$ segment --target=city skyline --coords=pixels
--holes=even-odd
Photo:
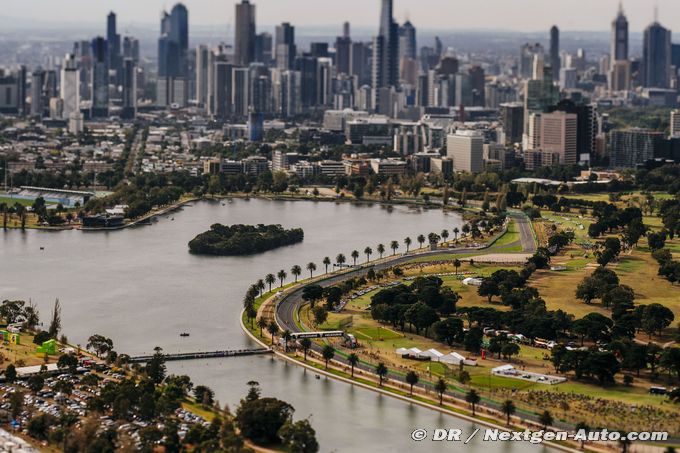
[[[509,4],[504,0],[485,0],[483,7],[478,3],[453,3],[448,0],[426,0],[425,4],[411,0],[399,0],[394,3],[394,17],[397,22],[402,23],[408,19],[421,29],[440,29],[479,30],[498,29],[531,32],[542,30],[556,24],[564,31],[594,31],[607,29],[619,4],[619,0],[604,0],[600,2],[577,0],[564,4],[534,0],[519,0]],[[319,3],[311,0],[287,0],[284,4],[270,0],[260,0],[253,2],[258,6],[257,17],[258,26],[263,28],[287,21],[302,28],[338,24],[349,20],[355,27],[379,27],[375,18],[379,17],[381,3],[377,0],[369,2],[357,0],[347,0],[341,4],[331,3],[320,9],[311,7]],[[120,0],[112,4],[82,0],[70,0],[72,11],[78,11],[78,22],[86,26],[98,23],[102,15],[111,10],[117,12],[121,30],[127,26],[154,25],[163,10],[172,8],[175,2],[152,0],[142,3],[126,0]],[[6,0],[1,18],[31,20],[47,24],[72,23],[70,19],[55,21],[53,17],[63,17],[62,5],[46,0],[33,0],[29,2]],[[190,11],[190,23],[194,26],[223,26],[234,27],[234,5],[238,2],[230,1],[217,5],[208,0],[184,0],[184,4]],[[631,32],[642,32],[654,19],[654,5],[648,2],[628,0],[622,3],[629,20]],[[680,3],[669,0],[658,0],[659,22],[667,28],[674,29],[673,17],[680,17]],[[41,11],[41,15],[36,17],[36,8]],[[585,15],[579,14],[585,9],[589,12]],[[488,14],[493,10],[498,14]],[[533,11],[530,16],[525,11]]]

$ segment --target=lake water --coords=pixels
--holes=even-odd
[[[108,232],[59,231],[9,231],[0,233],[0,299],[31,299],[37,304],[43,319],[48,320],[55,297],[61,300],[63,329],[71,342],[84,345],[91,334],[97,333],[113,338],[116,351],[136,355],[150,352],[158,345],[167,353],[231,349],[254,345],[240,329],[239,320],[243,296],[248,286],[264,276],[285,269],[291,280],[290,268],[297,263],[304,269],[311,260],[323,272],[322,257],[343,253],[351,263],[350,253],[356,249],[363,255],[363,249],[398,240],[403,250],[403,239],[462,226],[462,219],[456,214],[401,207],[389,208],[377,205],[357,205],[346,203],[275,201],[254,199],[225,202],[199,202],[158,219],[153,225]],[[267,356],[169,363],[170,372],[190,375],[193,381],[213,387],[220,402],[235,406],[247,390],[246,381],[259,380],[264,394],[287,400],[296,408],[296,418],[311,417],[323,451],[356,452],[446,451],[460,449],[494,452],[544,449],[526,444],[489,444],[476,440],[467,445],[410,441],[410,432],[415,428],[452,427],[472,432],[473,424],[332,380],[316,378],[301,368]],[[286,228],[301,227],[306,232],[303,243],[248,257],[210,257],[190,255],[186,243],[214,223],[233,224],[280,223]],[[181,332],[191,332],[190,338],[179,338]]]

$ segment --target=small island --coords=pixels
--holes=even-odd
[[[280,225],[237,225],[227,226],[220,224],[213,224],[209,231],[200,234],[188,243],[191,253],[208,255],[233,256],[256,254],[284,246],[302,242],[304,238],[304,231],[300,228],[286,230]]]

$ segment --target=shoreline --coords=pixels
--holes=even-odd
[[[393,398],[399,401],[410,404],[414,404],[420,407],[437,412],[472,423],[481,425],[488,428],[497,429],[508,432],[512,432],[512,427],[506,426],[469,415],[456,412],[434,404],[398,394],[398,393],[373,386],[320,369],[308,364],[295,359],[271,347],[252,334],[243,321],[245,310],[241,310],[239,321],[242,331],[253,341],[263,347],[270,348],[276,357],[296,365],[313,372],[349,385],[355,385],[363,389]],[[586,451],[581,449],[555,443],[549,441],[545,441],[538,445],[545,445],[569,453],[576,453]],[[329,368],[338,369],[335,365],[329,364]]]

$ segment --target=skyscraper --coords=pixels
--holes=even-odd
[[[137,68],[135,62],[131,57],[124,60],[122,70],[122,95],[123,97],[121,117],[125,119],[130,119],[135,118],[137,106]]]
[[[645,87],[666,88],[670,88],[671,70],[671,32],[656,21],[649,26],[644,30],[643,51],[643,84]]]
[[[345,22],[343,26],[343,35],[336,38],[335,48],[336,54],[336,62],[337,72],[340,74],[350,74],[351,49],[352,41],[350,37],[350,27],[349,22]]]
[[[628,60],[629,52],[629,41],[628,22],[623,10],[622,4],[620,2],[617,16],[612,23],[611,46],[611,63],[613,68],[614,62]]]
[[[559,78],[561,66],[560,53],[560,34],[559,30],[557,26],[553,26],[550,31],[550,64],[552,68],[553,80],[558,80]]]
[[[116,14],[111,11],[107,17],[107,54],[109,69],[115,71],[114,84],[120,84],[121,68],[121,61],[120,57],[121,47],[121,38],[117,31]]]
[[[380,103],[379,98],[380,88],[389,88],[397,85],[399,68],[398,62],[399,52],[398,26],[393,17],[393,4],[392,0],[382,0],[382,4],[379,33],[373,40],[373,57],[372,84],[374,101],[373,105],[375,109]]]
[[[79,111],[80,105],[80,71],[74,56],[69,54],[65,57],[61,71],[60,90],[60,96],[63,102],[63,119],[69,119],[70,115]]]
[[[206,45],[199,45],[196,49],[196,72],[196,98],[197,106],[201,108],[207,108],[208,86],[209,58],[209,53],[210,51]]]
[[[288,23],[288,21],[276,26],[275,35],[275,51],[276,67],[283,70],[292,69],[295,59],[296,54],[295,35],[295,27]]]
[[[109,105],[109,86],[108,82],[109,70],[108,62],[107,41],[102,37],[97,37],[92,40],[92,67],[91,76],[92,96],[91,117],[107,117]]]
[[[246,66],[253,62],[255,58],[256,20],[256,12],[255,5],[251,4],[248,0],[243,0],[240,4],[235,4],[235,43],[234,47],[235,57],[235,64],[241,66]]]
[[[399,54],[401,58],[415,59],[417,55],[416,30],[410,21],[407,20],[399,29]]]
[[[45,102],[43,94],[43,87],[45,79],[45,72],[40,66],[33,71],[31,81],[31,115],[37,117],[42,117],[44,114],[45,106]]]
[[[482,172],[484,168],[483,155],[483,149],[484,139],[480,131],[459,130],[454,134],[447,135],[447,156],[453,159],[454,170],[458,172],[462,171],[472,173]]]
[[[170,14],[163,12],[161,19],[161,35],[158,45],[158,64],[157,105],[168,106],[174,103],[182,107],[188,104],[188,38],[189,33],[188,26],[188,12],[184,4],[178,3],[173,8]]]

